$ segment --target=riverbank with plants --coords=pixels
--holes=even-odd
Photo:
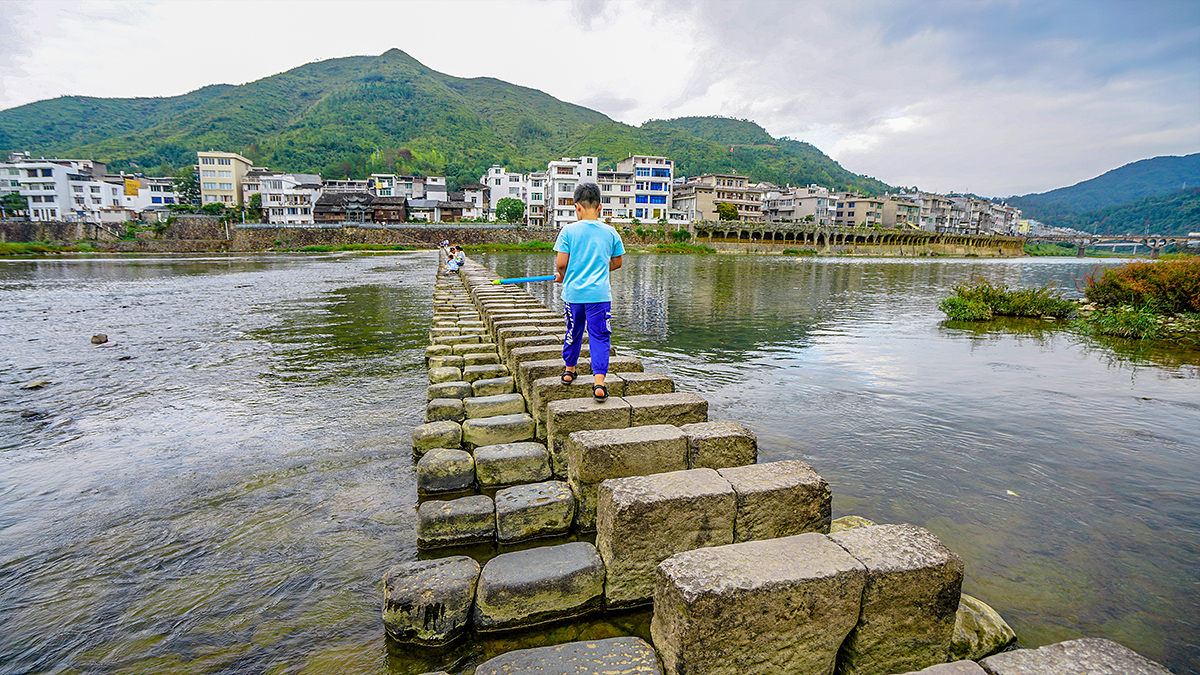
[[[1087,275],[1082,284],[1083,300],[1066,299],[1060,290],[1048,287],[1036,288],[1012,288],[983,279],[977,279],[954,286],[954,295],[942,300],[938,307],[953,321],[989,321],[997,317],[1032,317],[1053,320],[1067,320],[1063,327],[1084,335],[1115,337],[1140,340],[1164,340],[1192,347],[1200,347],[1200,258],[1191,257],[1151,262],[1136,262]]]

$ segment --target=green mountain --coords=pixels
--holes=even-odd
[[[1190,186],[1200,186],[1200,153],[1183,156],[1162,156],[1133,162],[1097,177],[1071,186],[1046,192],[1006,198],[1007,203],[1022,209],[1026,217],[1057,226],[1086,228],[1085,223],[1093,224],[1116,213],[1108,209],[1150,197],[1181,191]],[[1158,200],[1154,209],[1155,217],[1171,220],[1184,215],[1162,211],[1163,205],[1169,202],[1178,206],[1184,203],[1177,200]],[[1139,222],[1135,231],[1141,232],[1143,223]]]
[[[877,194],[888,189],[885,183],[849,172],[808,143],[773,138],[754,122],[714,117],[651,121],[639,127],[621,124],[596,111],[559,100],[540,91],[489,78],[459,79],[430,69],[396,48],[377,57],[347,57],[312,63],[241,86],[214,85],[178,97],[125,99],[62,97],[0,111],[0,152],[27,150],[39,156],[83,157],[106,161],[112,169],[131,169],[163,174],[194,164],[196,150],[223,150],[241,153],[256,164],[291,171],[320,173],[328,178],[360,178],[377,171],[447,176],[452,185],[474,182],[494,163],[519,171],[543,169],[547,161],[565,156],[596,155],[607,165],[632,153],[672,156],[682,175],[733,171],[778,184],[816,184]]]
[[[1146,197],[1123,204],[1072,216],[1073,227],[1098,234],[1124,234],[1128,233],[1174,235],[1180,235],[1200,231],[1200,186],[1163,194]]]

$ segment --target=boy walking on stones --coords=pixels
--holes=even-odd
[[[608,391],[604,383],[609,366],[611,306],[610,272],[621,267],[624,250],[620,236],[613,227],[600,221],[601,199],[599,187],[594,183],[580,183],[574,191],[574,204],[578,220],[563,227],[553,248],[557,252],[555,281],[563,284],[562,296],[565,308],[566,331],[563,350],[565,366],[561,379],[564,384],[574,383],[585,327],[590,340],[590,359],[594,379],[593,392],[596,402],[607,401]]]

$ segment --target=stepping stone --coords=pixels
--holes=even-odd
[[[627,396],[674,393],[675,389],[673,380],[670,376],[659,373],[629,372],[622,372],[620,377],[624,382],[624,388],[620,395]]]
[[[498,540],[508,543],[567,533],[573,523],[575,500],[568,485],[558,480],[538,483],[513,486],[498,491],[495,498]]]
[[[430,339],[447,336],[456,336],[460,334],[460,330],[456,327],[450,327],[448,328],[431,328],[430,333]]]
[[[647,642],[635,637],[621,637],[599,640],[590,640],[543,647],[512,651],[484,662],[476,668],[475,675],[512,675],[532,673],[543,675],[663,675],[654,650]]]
[[[674,554],[703,547],[729,544],[734,541],[735,511],[735,494],[729,484],[712,469],[694,469],[653,475],[605,480],[599,487],[596,528],[596,545],[606,565],[606,599],[609,607],[631,606],[651,602],[655,588],[655,567]]]
[[[988,675],[986,671],[975,662],[966,660],[949,663],[939,664],[917,671],[910,672],[902,675]]]
[[[611,396],[603,403],[597,403],[591,398],[570,399],[549,402],[546,407],[547,431],[547,447],[551,457],[551,468],[556,476],[567,477],[567,443],[569,435],[575,431],[625,428],[630,426],[631,407],[620,397]]]
[[[427,388],[428,401],[437,398],[457,398],[459,399],[474,395],[473,388],[471,383],[459,380],[459,381],[444,382],[432,385]]]
[[[687,444],[686,438],[678,428],[670,425],[650,425],[620,429],[577,431],[570,435],[567,444],[568,479],[577,501],[576,525],[582,531],[590,531],[596,528],[596,515],[598,488],[601,482],[610,479],[686,470]]]
[[[424,549],[494,541],[495,531],[494,503],[488,496],[474,495],[446,501],[425,501],[418,508],[418,548]]]
[[[782,461],[719,469],[718,473],[732,485],[737,499],[737,511],[735,541],[746,541],[787,536],[808,532],[828,533],[832,517],[832,496],[828,483],[807,464],[797,460]]]
[[[437,448],[429,451],[418,461],[416,469],[418,494],[424,495],[445,492],[461,491],[472,488],[475,483],[475,465],[471,454],[459,449]]]
[[[745,426],[735,422],[703,422],[683,425],[679,428],[687,436],[689,445],[688,464],[689,468],[705,468],[720,469],[754,464],[757,460],[757,436]]]
[[[465,366],[486,365],[500,364],[499,356],[494,352],[479,352],[477,353],[470,353],[458,358],[462,359]]]
[[[462,424],[462,443],[469,448],[533,440],[535,432],[535,420],[527,414],[521,413],[482,418],[468,419]]]
[[[479,397],[511,393],[515,392],[515,385],[514,378],[509,376],[499,378],[481,379],[470,383],[474,396]]]
[[[830,534],[856,528],[873,526],[877,524],[873,521],[856,515],[847,515],[831,521]]]
[[[430,369],[448,367],[460,369],[465,365],[464,357],[451,354],[449,355],[432,356],[427,359],[427,364]]]
[[[454,345],[452,348],[454,354],[462,356],[473,353],[480,353],[495,352],[498,346],[494,343],[486,342],[488,343],[464,344]]]
[[[476,586],[481,570],[477,562],[468,556],[454,556],[435,560],[419,560],[389,568],[383,578],[382,618],[386,630],[396,641],[427,646],[444,645],[463,635],[469,625]]]
[[[509,374],[507,367],[499,364],[488,364],[486,365],[473,365],[464,367],[461,379],[471,382],[482,379],[491,379],[503,377]]]
[[[961,597],[956,613],[955,626],[950,648],[950,658],[978,660],[1000,651],[1016,640],[1016,633],[995,610],[980,600],[964,593]]]
[[[466,418],[466,414],[464,408],[463,400],[458,398],[438,398],[430,401],[427,405],[425,420],[427,423],[439,421],[449,421],[460,422]]]
[[[685,392],[680,393],[630,396],[623,397],[632,410],[630,426],[641,426],[655,424],[668,424],[676,426],[707,421],[707,400],[693,393]]]
[[[462,335],[467,335],[486,336],[488,332],[488,328],[480,326],[481,327],[461,327],[459,330]]]
[[[525,412],[525,400],[520,394],[509,393],[480,397],[470,397],[462,400],[466,415],[470,418],[483,418],[504,415],[520,414]]]
[[[916,670],[947,661],[959,600],[964,567],[962,559],[949,550],[930,531],[911,525],[879,525],[834,533],[829,538],[866,566],[867,575],[858,622],[842,646],[838,666],[845,675]]]
[[[594,546],[585,542],[573,542],[556,546],[543,546],[527,550],[500,554],[489,561],[483,569],[477,588],[473,617],[475,628],[482,633],[536,625],[557,620],[580,616],[600,610],[603,600],[604,566]]]
[[[444,335],[431,338],[431,342],[435,344],[444,344],[455,345],[471,343],[478,343],[482,342],[478,335]]]
[[[431,384],[435,384],[454,381],[470,380],[464,377],[463,373],[459,368],[446,366],[447,367],[434,367],[429,370],[429,377]]]
[[[544,445],[534,442],[524,442],[477,447],[474,451],[477,479],[482,487],[489,487],[538,482],[548,480],[552,475],[549,466],[548,453]]]
[[[416,426],[412,433],[412,441],[414,452],[418,455],[423,455],[428,450],[435,448],[458,448],[461,444],[462,430],[460,424],[450,421],[439,421]]]
[[[856,624],[866,578],[865,566],[823,534],[809,533],[789,537],[697,549],[674,555],[656,567],[654,611],[650,634],[667,673],[694,673],[713,672],[765,675],[784,673],[833,673],[840,645]]]
[[[1113,641],[1100,638],[1083,638],[1053,644],[1033,649],[1022,649],[994,655],[984,659],[979,663],[989,675],[1171,675],[1166,668]]]
[[[427,359],[434,356],[453,355],[453,347],[449,345],[431,345],[425,348],[425,355]]]

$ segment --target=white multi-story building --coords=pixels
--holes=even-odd
[[[462,219],[484,219],[487,208],[487,202],[485,196],[487,189],[484,185],[477,183],[462,185],[459,193],[451,193],[451,201],[461,201],[465,206],[462,213]]]
[[[518,173],[510,173],[505,168],[498,165],[493,165],[479,182],[486,185],[489,191],[489,213],[494,213],[500,200],[506,198],[512,198],[520,200],[528,208],[529,183],[527,175]]]
[[[560,229],[565,225],[576,221],[573,197],[576,186],[581,182],[596,182],[598,178],[598,159],[594,156],[585,156],[577,158],[565,158],[547,163],[547,187],[544,196],[547,213],[546,224],[554,229]]]
[[[765,195],[763,213],[769,222],[807,222],[819,225],[829,225],[831,221],[830,212],[830,195],[828,189],[817,185],[811,185],[804,187],[786,187],[768,191]]]
[[[372,174],[368,182],[368,191],[377,196],[390,196],[403,197],[410,199],[424,199],[425,193],[425,186],[424,179],[420,177],[391,174]]]
[[[229,208],[239,208],[243,206],[243,198],[242,182],[245,176],[252,168],[251,161],[235,153],[208,151],[198,152],[198,171],[201,190],[201,199],[203,204],[220,203]]]
[[[321,176],[313,174],[296,174],[257,169],[248,173],[244,182],[244,199],[248,202],[251,196],[256,193],[261,195],[261,206],[264,222],[285,225],[314,223],[313,210],[323,191],[323,182]]]
[[[26,199],[30,219],[40,221],[101,222],[105,210],[124,210],[124,182],[112,183],[104,181],[106,168],[104,164],[88,160],[53,159],[34,159],[24,156],[3,164],[4,170],[0,172],[0,178],[8,182],[7,188],[11,193],[15,179],[17,191]]]
[[[674,175],[673,161],[664,157],[631,155],[617,162],[616,171],[624,173],[632,173],[634,181],[634,199],[632,217],[644,221],[657,221],[667,218],[672,202],[672,187]]]
[[[546,227],[547,218],[546,213],[546,195],[548,183],[548,174],[542,170],[529,173],[527,179],[528,189],[526,203],[526,220],[529,227],[539,229]]]
[[[167,177],[147,177],[139,175],[123,175],[106,177],[107,182],[114,182],[117,178],[123,182],[123,206],[127,209],[139,213],[149,210],[164,210],[175,204],[184,203],[181,197],[174,189],[174,179]]]
[[[940,228],[945,228],[950,223],[951,199],[942,195],[920,191],[900,193],[900,196],[917,203],[920,209],[919,223],[922,230],[936,231]]]
[[[448,191],[445,177],[437,176],[428,176],[424,178],[424,198],[429,200],[448,201]]]
[[[601,217],[607,222],[614,224],[630,224],[634,216],[634,190],[635,184],[633,171],[607,170],[597,171],[597,181],[601,191]]]

